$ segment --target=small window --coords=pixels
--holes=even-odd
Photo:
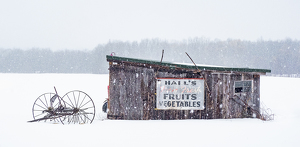
[[[252,81],[235,81],[235,87],[234,85],[235,91],[235,93],[240,93],[251,92],[252,90]]]

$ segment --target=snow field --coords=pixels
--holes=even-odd
[[[101,110],[103,102],[107,96],[108,75],[84,74],[0,74],[0,114],[1,118],[0,125],[0,147],[15,146],[31,147],[40,146],[44,147],[63,146],[84,146],[88,147],[109,146],[190,146],[229,146],[233,147],[238,146],[297,146],[298,142],[300,129],[300,118],[299,97],[298,92],[300,88],[298,85],[300,79],[294,78],[271,77],[261,76],[261,100],[267,107],[271,108],[275,116],[275,121],[263,121],[256,119],[198,120],[168,120],[132,121],[108,120],[104,119],[105,115]],[[53,85],[61,96],[70,91],[75,90],[80,90],[85,92],[93,99],[96,109],[96,115],[93,123],[81,125],[76,124],[66,125],[38,122],[39,123],[27,123],[28,120],[32,120],[32,106],[36,98],[42,94],[49,92],[54,92]]]

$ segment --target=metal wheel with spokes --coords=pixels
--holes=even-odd
[[[65,111],[70,111],[68,112],[72,115],[67,115],[65,121],[67,121],[67,123],[80,123],[78,124],[90,123],[94,120],[95,114],[95,108],[94,103],[89,95],[88,95],[84,92],[78,90],[74,90],[67,93],[62,97],[62,100],[65,102],[66,106]]]
[[[60,97],[54,93],[47,93],[40,95],[35,101],[33,105],[32,112],[34,120],[49,121],[53,121],[54,123],[59,122],[61,122],[62,118],[56,117],[50,117],[54,115],[50,115],[54,112],[55,109],[59,107],[59,103],[60,101],[59,99]],[[65,106],[65,105],[61,100],[61,106]],[[42,119],[44,118],[50,118],[48,119]]]

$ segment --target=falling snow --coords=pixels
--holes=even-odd
[[[275,115],[275,120],[271,121],[262,121],[258,119],[228,119],[206,120],[163,120],[133,121],[107,120],[101,110],[102,102],[108,97],[107,90],[109,75],[83,74],[0,74],[0,81],[1,101],[0,114],[1,118],[0,125],[0,146],[44,147],[63,146],[86,146],[90,147],[107,146],[151,146],[155,145],[162,146],[187,146],[191,147],[196,146],[210,146],[214,147],[227,146],[233,147],[246,146],[285,146],[283,147],[297,146],[299,138],[300,109],[297,105],[300,103],[298,91],[298,86],[287,87],[285,86],[296,85],[300,82],[300,79],[294,78],[271,77],[261,76],[261,93],[260,98],[263,102],[263,104],[269,107]],[[75,125],[64,125],[40,122],[36,123],[27,123],[27,121],[32,119],[31,111],[34,100],[40,95],[47,92],[53,92],[53,86],[56,86],[59,95],[75,89],[84,91],[93,99],[96,109],[96,116],[93,124]],[[249,137],[256,141],[249,142]],[[156,143],[148,143],[150,139]],[[212,133],[212,131],[221,132],[223,133]]]

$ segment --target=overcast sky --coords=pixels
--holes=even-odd
[[[212,40],[217,39],[225,40],[229,38],[236,39],[255,41],[261,38],[265,40],[278,40],[288,38],[300,40],[300,0],[193,0],[151,0],[147,1],[137,0],[107,0],[107,1],[95,0],[0,0],[0,48],[18,48],[22,49],[39,48],[47,48],[55,50],[64,49],[94,49],[97,45],[106,43],[110,40],[131,41],[139,41],[142,39],[148,39],[157,38],[169,40],[179,40],[197,37],[204,37]]]

